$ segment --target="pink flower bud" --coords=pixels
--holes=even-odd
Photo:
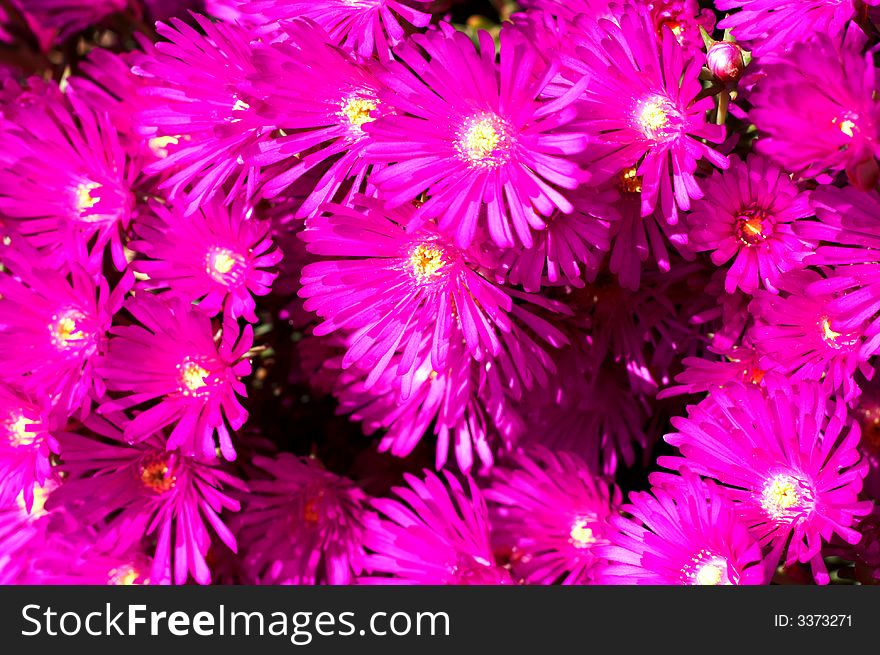
[[[715,77],[722,82],[733,82],[738,80],[742,75],[745,69],[745,64],[741,48],[734,42],[719,41],[712,45],[708,50],[706,59],[708,67]]]

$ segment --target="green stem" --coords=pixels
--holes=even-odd
[[[718,105],[716,117],[716,124],[721,125],[725,124],[728,112],[728,108],[730,99],[729,92],[723,91],[718,97]]]

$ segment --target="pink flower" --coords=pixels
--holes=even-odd
[[[133,410],[148,402],[159,401],[132,414],[132,420],[124,426],[125,438],[136,442],[148,438],[163,427],[174,426],[168,437],[168,449],[179,449],[186,455],[210,460],[216,457],[215,434],[223,457],[232,461],[236,454],[228,431],[241,428],[249,415],[237,398],[247,394],[241,378],[251,372],[250,361],[245,358],[253,342],[253,331],[250,325],[240,332],[236,323],[225,321],[218,344],[209,318],[195,307],[179,299],[166,300],[147,295],[139,295],[125,305],[137,324],[113,327],[107,353],[98,365],[109,392],[118,392],[118,398],[103,401],[98,412],[107,415],[122,410]]]
[[[148,278],[138,286],[153,290],[164,290],[167,294],[198,304],[199,309],[212,316],[222,311],[231,319],[242,317],[252,323],[257,321],[254,296],[266,296],[277,273],[270,271],[281,259],[282,252],[274,247],[268,234],[270,223],[253,218],[252,211],[239,202],[228,207],[216,199],[203,204],[194,213],[187,215],[176,207],[169,208],[156,204],[151,207],[152,212],[137,222],[135,228],[139,238],[128,245],[147,258],[133,261],[133,269]]]
[[[771,548],[766,563],[772,571],[785,550],[787,566],[797,561],[811,564],[816,582],[824,584],[830,581],[820,548],[836,534],[849,543],[856,543],[861,537],[854,527],[859,518],[871,512],[872,502],[859,502],[858,497],[867,468],[857,449],[860,434],[857,424],[847,417],[846,405],[841,399],[830,400],[815,382],[794,386],[779,384],[772,390],[733,383],[712,389],[708,398],[698,405],[689,407],[688,418],[672,418],[672,424],[679,432],[666,435],[666,441],[681,451],[681,457],[660,457],[657,464],[678,470],[684,467],[718,481],[724,494],[735,503],[737,514],[762,545]]]
[[[814,214],[805,193],[801,193],[786,173],[766,160],[756,156],[750,156],[746,162],[733,157],[728,171],[715,173],[704,183],[705,197],[693,203],[693,209],[687,218],[691,248],[697,251],[711,250],[713,264],[722,265],[733,260],[726,277],[725,289],[729,294],[738,288],[747,293],[754,293],[760,286],[776,293],[776,286],[782,273],[802,267],[803,258],[814,250],[816,244],[799,237],[794,229],[794,224]]]
[[[509,551],[513,573],[531,584],[587,584],[593,580],[593,570],[597,563],[596,548],[606,543],[604,536],[605,520],[615,510],[621,499],[619,490],[594,476],[583,460],[565,451],[554,452],[540,447],[528,452],[518,452],[507,462],[493,468],[491,483],[484,493],[489,503],[493,532],[493,543]]]
[[[250,493],[245,497],[244,510],[239,518],[237,534],[241,543],[244,568],[249,580],[259,584],[350,584],[363,552],[363,518],[365,494],[349,481],[324,470],[316,460],[296,458],[289,453],[283,453],[272,459],[261,456],[254,457],[253,463],[272,477],[252,479],[248,484]]]
[[[225,493],[228,487],[244,490],[242,482],[213,465],[214,459],[206,461],[172,450],[162,433],[153,433],[135,443],[131,442],[114,422],[95,417],[87,422],[88,436],[71,433],[59,434],[64,455],[62,468],[68,477],[51,500],[50,508],[63,507],[84,524],[98,530],[97,546],[119,554],[130,553],[144,537],[154,536],[156,543],[149,574],[150,583],[158,584],[171,579],[176,584],[184,584],[190,575],[199,584],[210,584],[211,573],[205,558],[211,542],[208,525],[229,549],[236,551],[236,539],[220,517],[222,510],[239,511],[239,503]]]

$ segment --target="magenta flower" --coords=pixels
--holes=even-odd
[[[38,104],[25,103],[10,112],[28,129],[15,128],[4,134],[11,157],[8,164],[0,165],[0,211],[30,244],[60,262],[76,262],[95,270],[100,268],[105,248],[108,244],[115,264],[122,271],[126,264],[123,248],[123,234],[128,225],[134,206],[131,187],[139,171],[128,158],[107,115],[85,105],[74,93],[68,92],[63,99],[44,101]]]
[[[60,39],[65,39],[77,32],[97,23],[114,13],[125,10],[128,5],[128,0],[18,0],[22,6],[42,27],[58,29]]]
[[[133,261],[134,270],[148,277],[140,286],[149,289],[167,290],[168,294],[194,304],[211,317],[222,311],[233,320],[242,317],[252,323],[257,321],[254,296],[268,295],[277,273],[270,271],[281,259],[282,252],[274,247],[269,235],[270,223],[252,217],[252,210],[237,202],[229,208],[216,199],[201,205],[197,211],[187,216],[176,207],[168,208],[155,203],[151,208],[152,213],[136,222],[135,230],[139,238],[129,244],[129,248],[147,257]]]
[[[284,21],[291,18],[298,17],[310,19],[327,31],[333,41],[348,51],[368,58],[375,53],[383,60],[391,59],[391,49],[402,41],[409,26],[420,28],[428,25],[431,15],[418,9],[430,4],[431,0],[253,0],[242,8],[248,12],[259,13],[266,21]]]
[[[170,25],[158,24],[157,31],[169,41],[157,43],[154,52],[138,57],[133,71],[149,80],[141,92],[153,99],[160,98],[164,101],[142,110],[136,118],[141,135],[149,139],[164,139],[169,146],[168,155],[144,169],[148,173],[162,174],[165,178],[159,188],[166,189],[170,200],[185,199],[187,213],[192,213],[207,199],[219,192],[229,199],[241,194],[252,195],[259,178],[259,166],[253,161],[260,143],[266,140],[273,128],[251,110],[258,98],[253,97],[249,79],[256,71],[253,63],[252,32],[235,24],[213,23],[205,17],[195,16],[203,34],[181,21],[172,18]]]
[[[630,494],[630,502],[620,509],[631,516],[612,516],[604,533],[610,544],[595,547],[596,555],[607,560],[598,567],[595,580],[601,584],[702,585],[752,585],[765,583],[765,576],[761,563],[761,549],[735,513],[733,505],[712,481],[704,481],[684,468],[680,477],[667,476],[666,484],[654,487],[651,492],[635,492]]]
[[[118,398],[105,400],[98,410],[103,414],[132,409],[149,402],[158,401],[142,411],[133,414],[133,419],[124,426],[125,438],[136,442],[148,438],[163,427],[174,426],[168,437],[168,449],[181,449],[183,454],[209,460],[216,457],[215,433],[223,456],[230,461],[236,456],[227,425],[234,430],[241,428],[249,415],[236,396],[246,396],[246,389],[240,378],[251,373],[250,361],[246,358],[253,341],[253,330],[249,324],[241,333],[234,322],[225,321],[217,344],[209,317],[185,301],[160,299],[149,295],[139,295],[126,304],[126,308],[138,324],[113,327],[107,353],[98,366],[109,391],[119,393]]]
[[[253,463],[270,475],[269,479],[253,479],[248,483],[249,493],[246,497],[237,532],[242,547],[243,565],[250,581],[257,584],[350,584],[363,554],[363,521],[365,494],[349,481],[323,469],[316,460],[296,458],[289,453],[283,453],[273,459],[261,456],[254,457]]]
[[[43,487],[52,476],[50,456],[59,452],[58,443],[52,433],[57,426],[47,397],[33,399],[4,383],[0,383],[0,506],[12,505],[21,496],[26,511],[30,512],[34,503],[35,487]]]
[[[696,99],[702,89],[698,77],[702,63],[697,59],[688,59],[671,31],[664,29],[661,45],[654,36],[655,28],[648,10],[629,4],[617,22],[604,19],[589,25],[581,40],[579,54],[592,76],[583,96],[584,128],[597,143],[602,145],[602,156],[590,167],[597,175],[614,176],[636,165],[641,179],[641,215],[648,216],[658,203],[663,216],[671,225],[678,222],[678,209],[690,210],[690,200],[703,197],[695,175],[698,160],[704,157],[720,168],[727,168],[727,158],[716,152],[702,140],[718,144],[724,137],[724,128],[706,123],[706,112],[713,106],[710,98]]]
[[[360,191],[373,163],[365,155],[370,140],[362,127],[384,113],[384,107],[378,98],[379,82],[372,67],[340,51],[329,42],[326,34],[310,22],[298,20],[283,24],[285,38],[255,51],[254,58],[259,71],[253,78],[254,87],[267,99],[253,109],[268,122],[281,127],[285,134],[264,145],[260,160],[274,166],[265,166],[260,194],[271,199],[308,173],[315,173],[315,180],[302,180],[310,186],[296,212],[299,217],[311,216],[325,203],[332,200],[345,184],[348,188],[344,204],[350,202],[352,194]],[[288,84],[292,76],[298,79],[296,86]]]
[[[780,285],[781,295],[758,292],[749,307],[757,322],[748,334],[760,356],[761,369],[784,373],[794,382],[805,380],[821,381],[828,395],[842,389],[846,400],[854,399],[859,390],[854,376],[859,371],[870,378],[874,371],[867,363],[868,357],[862,352],[865,339],[863,326],[844,327],[843,315],[835,307],[839,294],[811,289],[827,284],[834,286],[834,279],[825,279],[814,271],[808,270],[787,275]]]
[[[106,350],[106,333],[110,326],[113,314],[121,307],[124,295],[131,286],[131,279],[126,275],[111,293],[106,278],[96,280],[77,266],[68,275],[47,267],[48,263],[14,239],[11,246],[0,246],[0,260],[6,270],[0,273],[0,357],[4,363],[0,376],[3,381],[20,387],[27,393],[36,396],[46,395],[61,411],[71,414],[79,410],[87,414],[92,400],[101,397],[104,385],[95,370],[95,358]]]
[[[94,416],[87,423],[90,435],[63,433],[58,436],[64,453],[62,468],[68,477],[51,499],[50,508],[63,507],[79,520],[98,530],[97,547],[119,554],[129,554],[145,536],[154,536],[156,543],[149,575],[150,582],[156,585],[171,579],[176,584],[184,584],[190,575],[199,584],[210,584],[211,573],[205,560],[211,541],[208,525],[229,549],[236,551],[236,539],[219,515],[223,510],[239,511],[239,503],[227,494],[227,488],[244,490],[244,483],[211,464],[217,460],[204,461],[169,449],[169,444],[161,433],[154,433],[133,444],[115,423]]]
[[[867,468],[857,449],[860,434],[857,424],[847,418],[846,404],[840,399],[830,401],[816,383],[802,383],[796,386],[779,385],[773,390],[734,383],[712,389],[708,398],[698,405],[689,407],[688,418],[672,418],[672,424],[679,432],[667,435],[666,441],[681,451],[681,457],[659,457],[659,465],[678,470],[686,466],[698,474],[714,478],[721,484],[724,494],[736,503],[737,514],[762,545],[772,548],[766,562],[772,570],[786,549],[785,564],[810,563],[817,583],[826,584],[829,579],[821,551],[822,544],[837,535],[849,543],[856,543],[861,535],[853,528],[858,518],[871,512],[872,502],[859,502],[858,497]]]
[[[803,258],[814,251],[816,245],[796,235],[793,224],[814,214],[806,195],[800,192],[787,174],[766,160],[751,155],[746,162],[733,157],[729,171],[715,173],[704,182],[705,197],[693,204],[693,210],[688,217],[690,247],[696,251],[712,251],[712,262],[720,266],[733,259],[725,280],[725,290],[731,294],[738,288],[751,295],[760,287],[775,293],[780,274],[801,267]]]
[[[856,3],[849,0],[716,0],[715,8],[726,13],[733,9],[741,9],[723,19],[719,24],[719,28],[730,29],[738,41],[748,41],[756,54],[763,55],[769,52],[789,50],[793,45],[809,40],[813,35],[821,34],[832,38],[842,34],[847,23],[857,15]],[[877,0],[867,0],[859,5],[877,5]]]
[[[451,343],[464,339],[469,354],[480,362],[499,356],[502,349],[501,335],[512,332],[514,319],[534,331],[544,341],[556,347],[566,342],[562,334],[547,321],[513,303],[514,297],[544,305],[552,310],[563,311],[558,303],[503,289],[478,272],[480,251],[459,249],[427,222],[418,230],[405,231],[414,211],[412,205],[391,211],[377,201],[362,198],[357,209],[334,205],[327,208],[331,215],[311,218],[302,236],[311,252],[325,257],[343,257],[347,259],[327,259],[303,267],[300,296],[306,298],[305,308],[318,314],[324,321],[314,329],[317,336],[344,329],[353,334],[342,367],[358,364],[361,369],[371,370],[366,385],[372,384],[389,365],[396,351],[404,352],[397,364],[397,374],[406,377],[414,375],[417,355],[426,339],[430,342],[433,370],[444,371]]]
[[[591,582],[597,560],[595,549],[606,542],[603,535],[605,520],[621,501],[619,489],[594,476],[583,460],[565,451],[552,452],[545,448],[537,448],[527,453],[519,451],[508,463],[493,468],[491,485],[483,492],[489,504],[493,530],[493,543],[509,551],[513,572],[530,584],[586,584]]]
[[[790,171],[813,177],[826,170],[847,172],[852,182],[865,189],[875,186],[879,173],[875,159],[880,153],[880,132],[878,128],[878,101],[874,98],[875,70],[872,53],[862,53],[865,39],[852,30],[842,44],[819,32],[808,44],[795,44],[789,53],[763,63],[764,74],[749,97],[753,107],[749,114],[762,136],[756,142],[756,149]],[[839,3],[835,7],[847,7],[849,3]],[[797,12],[803,11],[798,2]]]
[[[443,471],[443,479],[426,470],[424,480],[405,474],[408,487],[398,487],[393,490],[401,500],[375,499],[372,504],[379,514],[369,514],[366,518],[364,543],[367,553],[361,562],[368,575],[359,579],[360,584],[437,584],[495,585],[512,583],[509,573],[496,564],[489,542],[489,522],[485,502],[479,490],[471,479],[467,479],[468,490],[451,474]]]
[[[479,51],[464,33],[445,30],[411,38],[421,49],[405,44],[394,53],[401,61],[390,64],[387,74],[380,76],[387,88],[380,93],[380,100],[388,106],[388,113],[364,127],[375,142],[367,148],[370,158],[390,165],[372,176],[389,206],[399,207],[426,193],[428,198],[413,215],[413,223],[420,226],[428,219],[437,219],[440,232],[452,236],[459,247],[469,247],[474,240],[478,226],[485,225],[493,242],[507,248],[518,241],[528,248],[533,244],[532,230],[541,230],[555,210],[570,214],[575,208],[559,188],[572,190],[586,177],[571,158],[585,148],[586,137],[569,126],[576,113],[572,104],[583,86],[583,81],[555,100],[543,100],[542,95],[559,68],[544,61],[518,30],[501,30],[500,64],[494,63],[495,45],[488,33],[481,33]]]

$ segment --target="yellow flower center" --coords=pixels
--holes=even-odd
[[[575,548],[582,549],[586,548],[597,541],[592,529],[588,527],[589,523],[586,519],[581,518],[574,522],[570,530],[570,542]]]
[[[507,162],[510,146],[510,130],[506,122],[495,114],[485,113],[473,117],[466,121],[456,144],[456,148],[462,158],[472,165],[483,167],[496,167]]]
[[[83,182],[78,184],[74,192],[75,198],[75,205],[78,215],[82,218],[82,214],[91,209],[101,200],[100,196],[93,195],[93,192],[102,188],[101,184],[94,182]]]
[[[636,121],[639,127],[645,136],[652,140],[662,136],[664,131],[669,125],[672,108],[669,102],[665,99],[658,96],[653,96],[642,102],[638,107],[636,111]]]
[[[367,123],[376,120],[371,114],[378,108],[378,102],[372,98],[354,95],[348,98],[342,102],[342,108],[339,114],[348,122],[346,123],[360,132],[362,126]]]
[[[833,349],[839,349],[852,347],[858,342],[859,338],[858,333],[848,333],[836,331],[832,326],[831,319],[827,316],[822,316],[819,321],[818,325],[823,342]]]
[[[681,569],[682,579],[683,584],[706,586],[728,585],[733,583],[728,576],[729,571],[727,559],[712,552],[704,549],[692,557],[690,562]]]
[[[413,275],[418,281],[423,282],[439,277],[445,263],[444,251],[433,244],[423,243],[415,247],[412,251],[409,258],[409,262]]]
[[[52,316],[52,322],[49,327],[50,335],[52,344],[59,350],[67,350],[80,345],[87,341],[88,335],[79,328],[79,323],[86,318],[82,313],[75,310],[69,310],[59,315]]]
[[[701,566],[696,573],[694,580],[696,585],[705,586],[716,586],[721,583],[723,576],[723,572],[720,566],[711,562]]]
[[[178,365],[180,382],[184,389],[185,395],[191,395],[203,389],[208,385],[207,380],[210,375],[209,371],[195,361],[186,360],[183,364]]]
[[[829,317],[825,316],[821,319],[820,323],[823,339],[827,342],[833,342],[843,334],[840,332],[834,331],[831,327],[831,323]]]
[[[146,488],[158,494],[164,493],[170,490],[176,485],[177,477],[171,467],[170,455],[166,453],[154,453],[145,457],[141,463],[139,469],[139,476],[141,481]]]
[[[22,414],[18,414],[17,418],[13,415],[5,424],[8,440],[13,447],[27,446],[33,444],[36,439],[36,434],[32,429],[35,423],[29,420]]]
[[[178,144],[180,140],[180,136],[162,136],[149,139],[148,146],[153,153],[159,158],[163,158],[167,157],[169,153],[168,148],[169,146]]]
[[[785,474],[779,474],[767,480],[762,490],[761,499],[761,506],[770,517],[777,520],[790,517],[793,510],[808,509],[811,503],[808,491],[800,481],[791,475]]]
[[[205,268],[206,272],[212,279],[221,284],[226,285],[236,282],[238,280],[240,269],[244,263],[244,257],[230,249],[221,247],[213,247],[206,253],[205,260]]]
[[[857,122],[859,118],[857,114],[847,111],[842,116],[833,118],[832,120],[832,124],[837,126],[841,133],[849,138],[853,138],[858,128]]]
[[[110,585],[123,586],[131,586],[137,584],[137,580],[141,577],[139,571],[131,565],[121,567],[112,569],[108,572],[108,581]]]

